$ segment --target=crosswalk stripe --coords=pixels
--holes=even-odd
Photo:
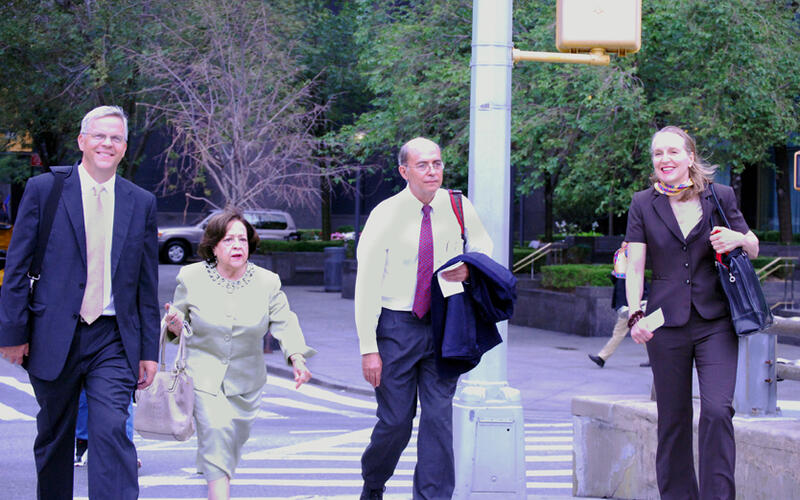
[[[524,440],[527,443],[533,442],[542,443],[571,443],[573,439],[572,436],[540,436],[530,437],[526,436]]]
[[[23,382],[13,377],[9,376],[0,376],[0,383],[4,384],[26,393],[34,398],[35,396],[34,392],[30,383]]]
[[[572,490],[573,485],[572,482],[526,482],[527,489],[567,489]]]
[[[567,462],[571,463],[573,459],[572,455],[525,455],[525,462],[532,462],[536,463],[543,462]]]
[[[30,421],[34,421],[37,420],[33,417],[23,413],[7,405],[0,403],[0,420],[9,421],[15,420]]]
[[[526,471],[526,477],[557,477],[572,476],[573,472],[572,469],[541,469],[539,470]]]
[[[301,394],[314,398],[357,408],[367,409],[374,411],[377,407],[375,400],[364,400],[339,394],[311,385],[305,384],[298,389],[295,389],[295,382],[290,380],[277,377],[268,377],[267,384],[286,389],[295,390]]]
[[[349,410],[338,410],[326,406],[305,402],[283,397],[263,397],[262,401],[269,404],[287,407],[309,411],[314,411],[318,412],[331,413],[338,415],[346,416],[350,418],[374,418],[374,416],[367,413],[362,413]]]
[[[231,481],[231,486],[281,486],[304,487],[336,487],[359,488],[363,487],[363,479],[359,478],[351,479],[312,479],[308,478],[292,479],[248,478],[234,477]],[[200,485],[206,485],[206,480],[200,477],[190,477],[174,475],[166,475],[162,476],[139,476],[139,487],[181,486]],[[393,478],[386,482],[386,487],[412,487],[412,480],[397,479]]]
[[[572,428],[573,424],[570,422],[544,422],[546,423],[538,422],[532,422],[528,423],[524,423],[524,428],[546,428],[550,427],[555,428],[563,428],[567,427]]]
[[[570,445],[525,445],[525,451],[572,451],[574,446]]]
[[[258,474],[289,475],[320,474],[351,474],[360,476],[361,472],[361,468],[349,467],[237,467],[236,471],[236,475]],[[395,469],[395,475],[406,476],[411,476],[415,472],[411,469]],[[192,474],[195,472],[195,468],[187,467],[180,470]]]

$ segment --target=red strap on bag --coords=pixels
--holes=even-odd
[[[716,261],[721,265],[727,269],[729,270],[729,266],[728,266],[723,262],[722,258],[722,254],[718,253],[716,253]]]
[[[461,236],[464,247],[466,248],[466,242],[464,221],[462,200],[461,198],[463,193],[459,190],[448,190],[452,208],[459,224],[461,229]]]

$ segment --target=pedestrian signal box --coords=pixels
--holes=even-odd
[[[615,53],[621,56],[639,51],[641,44],[641,0],[557,0],[556,46],[559,51],[576,53],[589,52],[595,49],[603,49],[609,53]]]
[[[800,149],[794,155],[794,189],[800,191]]]

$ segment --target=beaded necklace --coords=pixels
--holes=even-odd
[[[232,280],[222,277],[219,272],[215,263],[206,262],[205,264],[206,270],[212,282],[224,288],[228,293],[232,293],[237,290],[247,285],[251,282],[254,275],[254,263],[248,262],[245,272],[242,277],[237,280]]]

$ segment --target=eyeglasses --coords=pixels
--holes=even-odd
[[[90,139],[94,142],[100,143],[104,143],[109,136],[101,133],[90,133],[92,134],[87,134]],[[110,141],[115,145],[121,145],[126,142],[122,136],[114,135],[110,137]]]
[[[410,167],[420,173],[426,173],[432,168],[436,172],[441,172],[444,168],[444,163],[440,160],[436,160],[432,162],[420,162]]]
[[[220,243],[225,246],[231,246],[237,243],[243,246],[248,245],[248,238],[245,236],[234,237],[230,236],[227,236],[221,240]]]

